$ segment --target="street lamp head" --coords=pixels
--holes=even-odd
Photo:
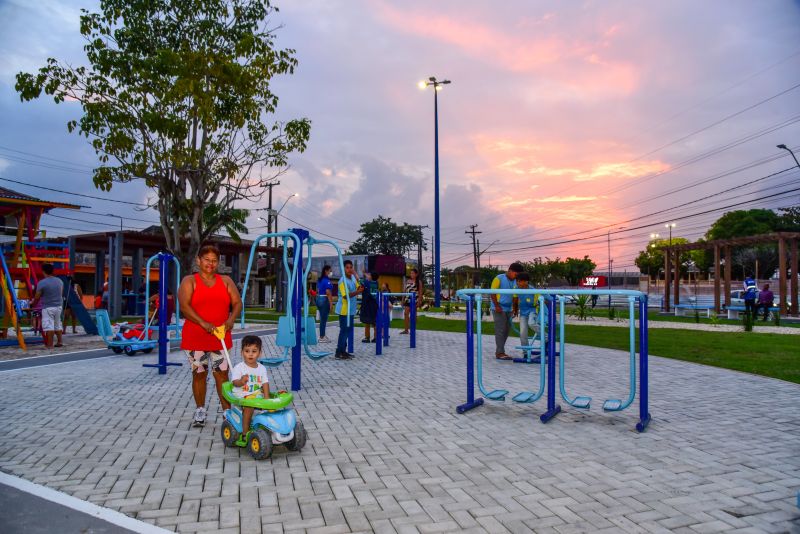
[[[424,80],[420,80],[422,81],[419,81],[417,85],[418,85],[419,89],[423,90],[426,89],[428,84]]]
[[[442,85],[438,84],[435,85],[435,90],[437,91],[441,91],[443,89]]]
[[[778,147],[776,148],[787,150],[789,150],[787,146],[784,144],[780,144],[776,146]]]
[[[449,84],[452,82],[449,80],[444,80],[438,83],[442,84]]]
[[[435,76],[431,76],[430,78],[429,76],[429,81],[435,83],[436,83],[436,79]]]
[[[666,226],[664,227],[669,228],[674,228],[676,227],[676,223],[668,223],[664,225]]]

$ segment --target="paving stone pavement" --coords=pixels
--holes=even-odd
[[[383,357],[374,357],[374,345],[356,345],[356,361],[303,360],[304,389],[296,395],[295,406],[309,433],[309,443],[300,454],[277,448],[272,460],[256,462],[243,450],[225,449],[219,437],[221,415],[215,395],[210,400],[210,417],[205,429],[191,429],[192,408],[189,368],[170,368],[166,377],[140,365],[153,357],[118,357],[0,373],[1,416],[0,463],[1,470],[179,532],[532,532],[800,532],[800,510],[794,505],[800,482],[800,385],[657,357],[650,358],[652,424],[645,434],[635,432],[636,410],[604,414],[600,408],[605,397],[624,398],[627,392],[627,352],[567,345],[567,387],[571,393],[594,396],[593,409],[587,412],[568,408],[545,426],[538,421],[545,404],[490,403],[461,416],[454,408],[465,400],[464,335],[419,331],[416,351],[399,346],[408,339],[395,334]],[[517,391],[536,387],[538,366],[494,361],[492,337],[485,337],[487,385]],[[289,386],[289,366],[270,371],[274,385]]]

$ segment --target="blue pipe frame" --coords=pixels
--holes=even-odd
[[[409,345],[411,349],[416,349],[416,324],[417,318],[416,303],[417,293],[413,292],[378,292],[378,308],[375,327],[376,331],[376,356],[383,355],[383,347],[389,346],[389,332],[391,321],[391,306],[389,301],[389,297],[398,296],[410,298],[410,314]]]
[[[158,374],[166,374],[168,366],[182,366],[182,363],[166,361],[169,350],[168,327],[161,328],[161,325],[166,325],[168,312],[167,303],[167,291],[169,283],[169,265],[174,261],[177,266],[178,279],[180,279],[180,264],[176,257],[171,254],[165,253],[159,253],[148,260],[147,265],[148,281],[146,295],[149,297],[149,271],[151,263],[157,258],[159,262],[159,318],[158,339],[159,355],[157,364],[143,364],[143,367],[158,368]],[[176,297],[176,320],[179,316],[179,307],[178,300]],[[149,312],[149,298],[146,311]]]
[[[306,274],[303,270],[303,246],[307,241],[310,245],[317,244],[330,244],[336,249],[342,271],[344,277],[344,268],[341,250],[336,244],[328,240],[319,240],[312,238],[307,230],[299,228],[292,228],[285,232],[266,233],[258,236],[253,242],[251,249],[245,281],[242,292],[246,294],[253,262],[258,245],[261,240],[268,237],[284,237],[283,252],[284,267],[289,277],[286,285],[292,287],[292,300],[287,305],[286,315],[290,317],[294,327],[295,343],[291,351],[291,391],[300,391],[302,387],[302,352],[305,347],[304,331],[305,327],[303,324],[305,316],[302,311],[302,307],[306,299],[305,276],[298,276],[298,272]],[[288,263],[288,240],[294,241],[294,263],[290,270]],[[241,325],[243,329],[245,322],[245,309],[243,305],[241,315]],[[344,295],[348,302],[348,310],[351,303],[350,295]],[[352,330],[349,342],[352,352]],[[353,319],[348,316],[348,324]],[[312,261],[310,256],[307,261]]]
[[[564,334],[563,305],[564,297],[568,295],[616,295],[629,297],[631,312],[638,301],[639,323],[639,419],[636,425],[637,432],[644,432],[651,421],[648,405],[649,399],[648,353],[649,347],[647,309],[649,300],[645,293],[629,290],[597,290],[547,289],[521,289],[462,289],[457,292],[458,297],[467,301],[466,364],[467,394],[467,402],[456,407],[457,413],[462,414],[483,404],[484,398],[475,398],[475,335],[481,329],[475,327],[474,312],[476,304],[480,305],[481,295],[502,294],[518,295],[523,294],[547,296],[547,320],[546,341],[546,355],[556,355],[556,330],[561,330],[560,342],[561,346],[560,364],[562,368],[560,389],[563,395],[563,374]],[[541,361],[546,362],[547,382],[547,409],[540,417],[541,423],[546,423],[555,417],[561,410],[561,406],[556,403],[556,357],[548,357]],[[635,334],[631,315],[630,341],[631,345],[631,393],[627,401],[620,401],[620,405],[613,408],[604,408],[608,411],[618,411],[626,408],[633,403],[635,395]],[[560,328],[555,328],[557,313],[556,304],[561,301],[561,313],[562,319]],[[565,401],[569,402],[568,398],[564,396]]]

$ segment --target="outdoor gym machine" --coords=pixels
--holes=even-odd
[[[169,264],[175,262],[178,281],[180,277],[180,264],[176,257],[171,254],[162,252],[149,258],[146,267],[148,275],[146,296],[148,304],[146,306],[146,319],[149,312],[149,275],[151,263],[157,258],[159,262],[159,303],[158,314],[159,318],[158,339],[159,356],[157,364],[143,364],[143,367],[158,368],[158,374],[166,374],[167,366],[182,366],[182,363],[166,361],[169,350],[168,326],[166,327],[168,320],[168,311],[167,300],[170,274],[169,269]],[[176,332],[180,334],[180,326],[178,325],[179,309],[178,299],[175,297],[176,305]],[[147,334],[147,328],[145,328],[145,337]]]
[[[392,304],[391,306],[390,297],[400,296],[409,298],[410,310],[410,325],[409,332],[410,348],[416,348],[416,322],[417,318],[416,303],[417,293],[413,292],[378,292],[378,310],[376,316],[376,356],[382,355],[383,351],[383,347],[389,347]]]

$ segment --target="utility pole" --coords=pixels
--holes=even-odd
[[[465,231],[465,234],[471,234],[472,237],[474,268],[478,270],[478,247],[476,243],[476,235],[483,233],[480,231],[476,231],[478,224],[470,225],[470,230]]]
[[[272,198],[273,187],[280,185],[279,181],[267,183],[265,187],[267,187],[269,191],[268,194],[268,206],[267,210],[268,214],[267,221],[268,225],[267,229],[268,233],[272,233],[273,223],[272,224],[273,219]],[[272,248],[272,237],[268,237],[267,244],[268,248]],[[277,238],[276,243],[277,245]]]

